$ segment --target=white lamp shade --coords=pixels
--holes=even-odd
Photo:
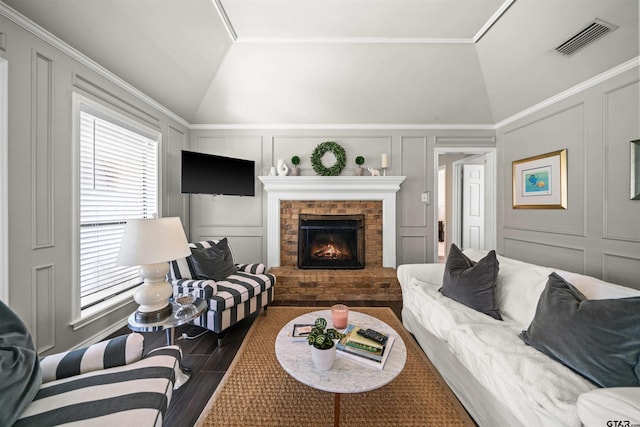
[[[192,254],[190,249],[179,217],[168,217],[166,218],[144,219],[134,219],[128,220],[124,230],[123,238],[121,243],[117,261],[117,265],[131,266],[160,263],[182,258]]]

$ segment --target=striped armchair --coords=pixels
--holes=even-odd
[[[208,310],[199,317],[195,319],[192,323],[212,331],[217,334],[222,332],[239,321],[263,308],[266,310],[267,306],[273,299],[273,290],[276,280],[275,276],[265,272],[266,268],[262,263],[246,264],[235,264],[237,271],[228,276],[224,280],[197,279],[192,256],[170,262],[169,282],[173,285],[174,297],[182,293],[190,292],[207,301]],[[190,247],[204,249],[217,245],[218,240],[190,243]]]
[[[173,392],[174,382],[180,366],[181,352],[177,346],[163,347],[152,351],[143,357],[143,336],[137,332],[94,344],[89,347],[48,356],[39,362],[42,383],[33,400],[18,416],[13,427],[32,426],[52,426],[70,423],[80,426],[111,425],[161,426]]]

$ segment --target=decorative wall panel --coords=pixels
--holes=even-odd
[[[428,159],[426,138],[421,138],[401,137],[401,175],[407,177],[402,186],[402,190],[398,196],[401,200],[400,205],[400,227],[427,227],[427,205],[421,201],[422,193],[427,190],[427,175],[432,172],[428,166]]]
[[[53,134],[54,113],[53,104],[53,61],[33,50],[32,61],[32,124],[32,148],[32,182],[32,248],[41,248],[54,246],[53,209],[54,193],[53,166],[53,151],[54,147]]]
[[[640,138],[640,124],[638,120],[640,116],[639,98],[640,90],[640,83],[636,81],[605,93],[604,101],[604,142],[603,147],[604,193],[604,238],[640,242],[640,201],[630,199],[629,195],[630,179],[630,141]]]
[[[427,236],[409,236],[405,235],[400,237],[400,249],[399,253],[401,258],[397,264],[402,264],[425,263],[430,262],[427,258],[427,243],[428,241]]]
[[[633,288],[640,290],[640,282],[637,278],[640,271],[640,258],[604,252],[603,255],[603,280],[617,284]]]
[[[31,330],[38,353],[43,352],[55,346],[55,308],[54,273],[54,265],[50,264],[33,268],[32,273],[32,298],[33,304],[32,315],[33,317]]]
[[[590,194],[586,188],[586,157],[585,104],[582,102],[554,111],[543,117],[527,123],[505,133],[502,146],[503,176],[501,187],[504,206],[504,228],[580,236],[586,236],[586,218],[585,214],[587,199]],[[567,148],[568,210],[528,209],[512,209],[512,162],[518,160],[560,150]]]
[[[554,244],[539,243],[535,242],[515,239],[504,238],[504,249],[502,253],[504,256],[543,266],[557,268],[583,274],[585,273],[585,251],[580,248],[567,247]]]

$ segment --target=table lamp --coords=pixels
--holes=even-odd
[[[136,315],[136,321],[147,322],[158,321],[171,314],[172,308],[168,301],[172,293],[172,286],[165,280],[169,270],[169,261],[189,256],[191,252],[179,217],[174,217],[149,219],[132,219],[127,221],[119,251],[117,265],[126,266],[140,266],[139,273],[143,280],[143,284],[138,287],[134,294],[134,299],[139,305]]]

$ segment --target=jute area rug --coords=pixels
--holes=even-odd
[[[321,308],[285,307],[269,307],[266,316],[259,315],[246,336],[232,364],[195,425],[202,426],[333,426],[334,395],[302,384],[287,374],[281,367],[275,356],[275,338],[285,324],[300,315]],[[407,349],[407,360],[403,371],[395,380],[383,387],[369,392],[342,395],[340,407],[340,426],[471,426],[475,425],[413,338],[404,328],[401,322],[389,308],[357,308],[351,309],[376,317],[394,328],[403,339]]]

